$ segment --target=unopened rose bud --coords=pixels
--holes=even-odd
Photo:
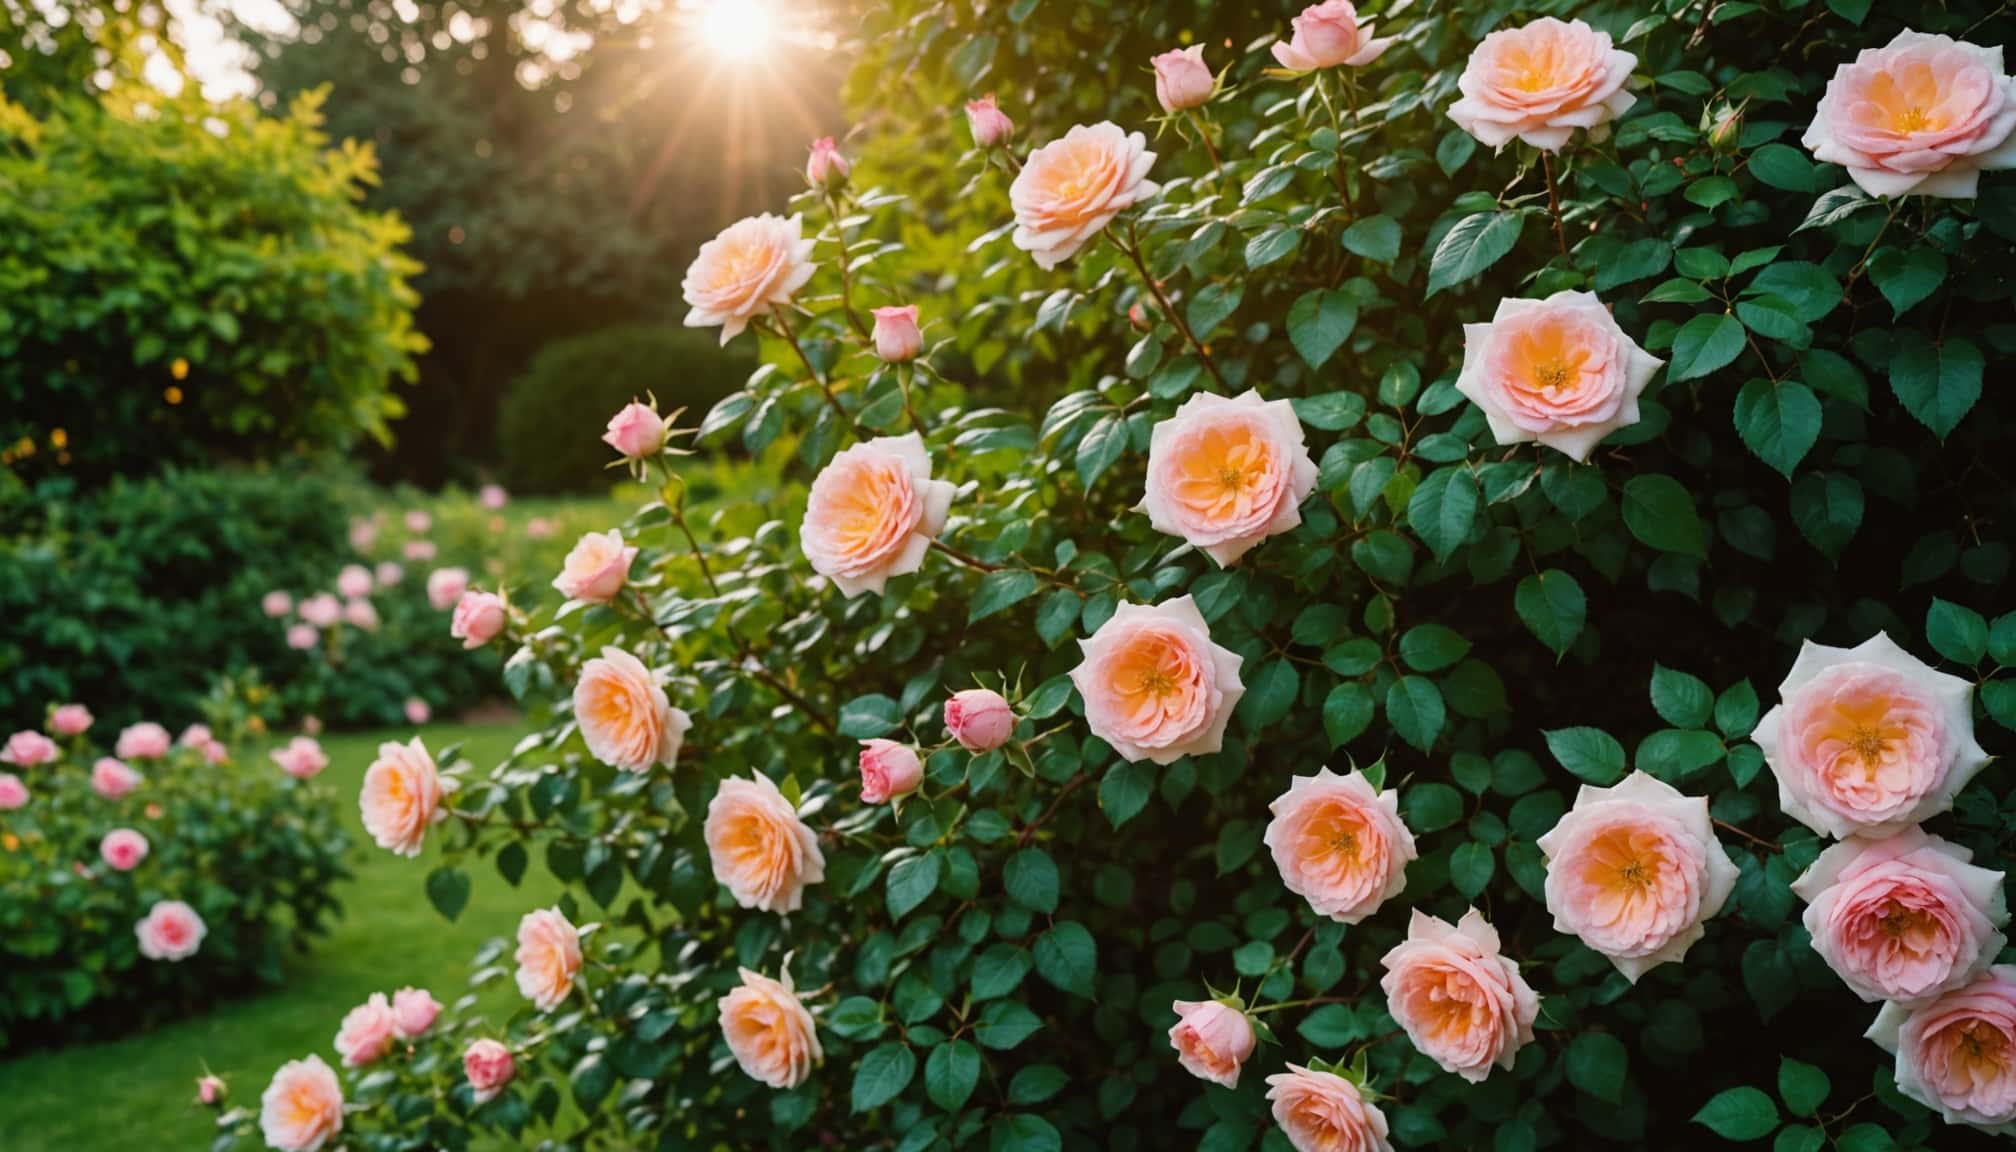
[[[1152,331],[1155,326],[1155,322],[1148,310],[1142,303],[1136,302],[1129,307],[1128,318],[1131,326],[1137,331],[1144,333]]]
[[[651,407],[634,400],[613,416],[607,425],[603,440],[627,459],[641,460],[657,454],[665,447],[669,430],[666,421]]]
[[[915,791],[921,783],[922,765],[917,753],[909,747],[884,739],[861,740],[862,750],[859,757],[863,802],[870,804],[880,804]]]
[[[824,190],[839,188],[844,185],[851,171],[850,164],[837,148],[833,137],[823,137],[814,141],[806,169],[806,178],[812,187]]]
[[[1717,115],[1715,122],[1709,132],[1709,140],[1711,147],[1717,151],[1727,153],[1735,150],[1740,140],[1743,126],[1743,116],[1740,109],[1726,108]]]
[[[921,351],[922,341],[918,323],[919,307],[912,306],[882,307],[873,310],[874,323],[872,335],[877,354],[884,362],[895,363],[913,360]]]
[[[958,743],[969,752],[978,753],[990,751],[1005,744],[1013,733],[1016,718],[1009,704],[999,693],[986,689],[969,689],[955,694],[947,700],[944,709],[944,721],[949,732]]]
[[[1216,77],[1202,59],[1203,45],[1198,45],[1185,49],[1168,51],[1152,58],[1157,98],[1164,110],[1171,113],[1201,106],[1211,98],[1217,87]]]
[[[197,1099],[200,1104],[213,1107],[221,1105],[228,1095],[228,1087],[220,1077],[213,1075],[206,1075],[198,1079],[197,1090]]]
[[[1004,145],[1014,132],[1014,123],[999,107],[994,96],[990,93],[978,100],[969,102],[964,106],[974,144],[981,149],[991,149]]]

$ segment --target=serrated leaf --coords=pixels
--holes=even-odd
[[[1822,426],[1822,410],[1819,402],[1810,389],[1793,380],[1775,384],[1764,380],[1752,380],[1745,384],[1737,396],[1734,415],[1737,429],[1746,446],[1763,461],[1788,478],[1817,441]]]
[[[1431,258],[1427,292],[1430,297],[1447,288],[1470,281],[1508,254],[1518,241],[1524,222],[1522,212],[1502,212],[1477,213],[1462,219],[1446,233]]]
[[[1707,375],[1731,363],[1744,349],[1746,341],[1742,324],[1733,316],[1726,313],[1706,313],[1689,320],[1676,334],[1668,367],[1668,376],[1671,381],[1678,382]]]
[[[1578,582],[1567,573],[1557,569],[1549,569],[1523,578],[1516,587],[1514,602],[1517,614],[1532,634],[1558,656],[1565,653],[1582,631],[1586,617],[1586,599]]]
[[[1302,359],[1313,369],[1321,369],[1349,337],[1357,321],[1357,305],[1345,291],[1319,289],[1303,294],[1290,308],[1287,324],[1291,342]]]
[[[1554,758],[1578,778],[1600,786],[1607,786],[1622,778],[1626,767],[1625,753],[1621,744],[1605,730],[1592,727],[1575,727],[1546,731],[1543,735]]]

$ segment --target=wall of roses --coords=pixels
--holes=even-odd
[[[2016,89],[2002,56],[2010,14],[1984,2],[1904,14],[1859,1],[1600,5],[994,5],[893,1],[862,13],[856,134],[811,149],[806,194],[704,245],[685,275],[686,323],[762,344],[768,365],[705,416],[626,407],[605,439],[659,494],[612,540],[584,540],[567,606],[529,613],[504,589],[472,588],[454,625],[464,642],[501,645],[512,690],[548,721],[501,766],[464,765],[454,750],[388,745],[359,798],[367,831],[389,851],[448,850],[422,881],[445,916],[459,916],[477,864],[514,884],[536,851],[571,890],[478,959],[477,981],[514,979],[526,1007],[505,1021],[448,1013],[402,1029],[394,1003],[361,1006],[325,1054],[291,1063],[223,1128],[276,1149],[467,1147],[479,1132],[558,1133],[573,1147],[1167,1148],[1668,1147],[1768,1141],[1779,1150],[1976,1147],[2016,1120],[2016,968],[2003,965],[2009,793],[1994,759],[2016,728],[2006,401],[1991,384],[2016,348],[2008,270],[2016,225]],[[680,477],[689,436],[793,456],[792,479],[759,502],[689,518]]]

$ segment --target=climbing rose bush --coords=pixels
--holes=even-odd
[[[574,588],[555,611],[507,603],[493,639],[536,728],[502,765],[461,765],[453,750],[388,747],[365,801],[388,849],[444,851],[419,884],[453,918],[475,882],[517,884],[536,855],[567,888],[478,957],[477,982],[516,981],[519,1010],[486,1018],[459,1010],[341,1084],[343,1140],[378,1149],[464,1148],[490,1136],[587,1148],[1317,1150],[1771,1146],[1782,1151],[1975,1147],[2016,1118],[2016,999],[2003,953],[2011,795],[1996,766],[2016,724],[2008,466],[2011,288],[2016,180],[2004,174],[2007,13],[1983,0],[1908,10],[1856,0],[1606,4],[1035,5],[893,0],[861,7],[855,131],[816,146],[814,186],[703,247],[686,279],[687,323],[762,345],[768,364],[710,413],[615,412],[608,443],[657,494],[578,570],[514,576]],[[691,507],[682,477],[695,442],[765,455],[786,480],[731,505]],[[896,338],[889,309],[916,308],[917,346]]]

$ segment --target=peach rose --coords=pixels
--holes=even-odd
[[[70,737],[81,735],[91,727],[94,717],[86,706],[79,704],[65,704],[54,709],[50,718],[50,729],[56,736]]]
[[[651,407],[633,400],[609,420],[602,440],[627,459],[641,460],[657,454],[665,448],[669,433],[669,423]]]
[[[1852,649],[1805,643],[1780,689],[1781,703],[1767,712],[1751,735],[1778,780],[1781,810],[1822,835],[1880,837],[1950,809],[1954,797],[1989,760],[1973,733],[1970,681],[1933,670],[1880,633]]]
[[[177,900],[166,900],[154,903],[144,918],[136,923],[135,932],[141,954],[149,959],[176,962],[196,955],[208,928],[198,914],[188,903]]]
[[[874,308],[872,312],[874,321],[872,335],[878,357],[886,362],[899,363],[913,360],[922,350],[922,339],[919,327],[919,308],[913,305]]]
[[[0,748],[0,761],[24,768],[39,766],[57,758],[59,750],[55,743],[42,733],[25,729],[9,736],[4,748]]]
[[[1636,102],[1623,88],[1638,60],[1633,54],[1615,49],[1610,34],[1596,31],[1580,19],[1568,22],[1545,16],[1521,27],[1491,32],[1473,51],[1457,84],[1463,96],[1447,111],[1451,119],[1477,140],[1496,149],[1516,138],[1544,151],[1560,152],[1577,128],[1589,130],[1590,138],[1598,141],[1608,134],[1608,125]]]
[[[273,590],[264,594],[261,602],[262,612],[269,618],[281,618],[291,615],[294,610],[294,601],[290,594],[283,590]]]
[[[715,880],[727,887],[739,906],[783,913],[800,909],[804,887],[824,880],[825,861],[815,835],[773,782],[760,771],[751,770],[750,779],[726,778],[709,804],[703,831]]]
[[[684,299],[691,309],[683,322],[688,327],[721,326],[720,343],[725,344],[755,320],[791,303],[794,294],[810,280],[816,268],[811,262],[815,241],[803,237],[800,216],[785,218],[766,213],[740,220],[703,245],[681,282]]]
[[[1292,530],[1301,523],[1300,505],[1314,489],[1319,471],[1306,446],[1303,429],[1288,400],[1263,401],[1256,390],[1230,399],[1210,393],[1194,393],[1171,417],[1156,424],[1151,432],[1145,494],[1136,510],[1147,513],[1156,531],[1179,537],[1210,555],[1220,567],[1229,567],[1265,538]]]
[[[1977,195],[1980,171],[2016,168],[2016,80],[2004,74],[2003,49],[1906,30],[1881,49],[1862,49],[1854,62],[1837,67],[1802,142],[1819,161],[1844,165],[1853,181],[1873,196],[1894,197],[1913,194],[1969,200]]]
[[[656,765],[673,766],[692,721],[686,712],[673,706],[652,672],[636,657],[615,647],[605,647],[600,657],[586,661],[572,696],[575,716],[589,750],[600,762],[631,772],[644,772]]]
[[[447,816],[442,804],[444,787],[436,765],[418,736],[407,745],[391,742],[381,743],[377,758],[367,769],[360,796],[363,825],[380,847],[401,855],[414,858],[420,854],[429,828]]]
[[[969,753],[983,753],[1000,747],[1011,738],[1016,724],[1016,717],[1008,702],[998,693],[983,687],[957,692],[946,701],[943,711],[944,722],[950,735]]]
[[[430,571],[427,581],[427,594],[430,605],[437,611],[447,611],[453,608],[468,587],[469,577],[467,570],[459,567],[447,567]]]
[[[481,1105],[497,1097],[515,1076],[515,1061],[510,1049],[496,1039],[482,1038],[471,1043],[464,1055],[464,1071],[472,1090],[474,1103]]]
[[[336,585],[338,593],[346,599],[359,599],[367,596],[373,591],[374,583],[371,571],[360,564],[350,564],[342,568],[338,575]]]
[[[260,1128],[268,1146],[281,1152],[319,1152],[343,1127],[343,1098],[336,1074],[316,1055],[282,1064],[261,1096]]]
[[[1360,770],[1341,776],[1324,767],[1309,777],[1292,777],[1289,789],[1269,805],[1273,815],[1263,835],[1287,889],[1306,899],[1315,912],[1349,925],[1363,920],[1405,887],[1405,865],[1417,857],[1413,836],[1399,815],[1397,791],[1378,792]]]
[[[100,854],[105,863],[117,871],[126,872],[133,870],[148,856],[150,846],[144,835],[130,828],[118,828],[110,832],[101,840]]]
[[[833,137],[820,137],[812,143],[805,172],[808,184],[817,189],[837,188],[845,183],[851,171],[851,166],[843,154],[839,151]]]
[[[287,774],[298,779],[311,779],[327,767],[328,757],[317,741],[309,737],[302,736],[293,738],[286,747],[270,752],[270,758]]]
[[[1186,755],[1215,753],[1221,749],[1225,726],[1244,689],[1239,677],[1242,657],[1210,641],[1209,626],[1189,595],[1151,606],[1122,603],[1092,637],[1079,641],[1083,659],[1069,674],[1084,700],[1088,728],[1131,762],[1147,759],[1165,766]]]
[[[1581,786],[1574,805],[1537,844],[1547,861],[1545,897],[1557,931],[1579,937],[1586,946],[1603,955],[1633,984],[1653,966],[1683,958],[1689,947],[1705,933],[1701,924],[1721,910],[1739,874],[1714,835],[1706,799],[1688,796],[1643,771],[1635,771],[1614,787]]]
[[[346,1067],[361,1067],[373,1063],[390,1051],[395,1037],[395,1018],[392,1007],[383,993],[372,993],[365,1002],[346,1014],[334,1039],[334,1046]]]
[[[1902,1094],[1940,1113],[1947,1122],[1971,1125],[1996,1134],[2016,1133],[2016,966],[1995,965],[1968,983],[1917,1008],[1893,1003],[1885,1003],[1865,1036],[1896,1055],[1895,1083]]]
[[[30,800],[29,791],[19,776],[11,773],[0,773],[0,811],[14,811],[26,806]]]
[[[128,727],[122,730],[115,744],[115,755],[121,759],[152,759],[164,757],[171,751],[172,743],[168,732],[161,725],[151,722],[142,722]]]
[[[342,618],[342,603],[334,596],[325,592],[301,600],[296,610],[304,622],[317,628],[333,628]]]
[[[931,543],[946,522],[955,488],[950,482],[931,479],[931,462],[920,435],[914,432],[903,436],[875,438],[839,451],[813,481],[801,530],[801,547],[815,571],[833,581],[847,597],[883,591],[889,578],[918,571]]]
[[[999,107],[994,95],[990,93],[977,100],[966,102],[965,109],[969,128],[975,145],[982,149],[992,149],[1005,143],[1013,135],[1014,123]]]
[[[861,740],[862,749],[858,759],[863,803],[880,804],[915,791],[921,783],[923,768],[915,749],[884,739]]]
[[[570,993],[583,962],[578,931],[556,908],[536,910],[523,916],[518,931],[515,958],[517,963],[516,982],[521,993],[541,1011],[550,1011],[564,1001]]]
[[[1810,904],[1803,917],[1815,950],[1862,1000],[1917,1004],[1970,981],[1992,963],[2006,941],[2000,929],[2009,919],[2001,872],[1973,866],[1969,850],[1913,826],[1881,840],[1850,838],[1827,849],[1792,885],[1793,891]]]
[[[635,546],[625,546],[620,530],[613,529],[603,534],[584,534],[564,559],[562,571],[551,584],[566,598],[592,603],[608,603],[620,593],[626,584],[630,566],[639,551]]]
[[[464,592],[457,602],[451,618],[450,631],[451,638],[462,640],[465,651],[481,648],[503,632],[507,618],[507,609],[504,599],[497,594],[471,589]]]
[[[1216,91],[1217,79],[1203,59],[1204,46],[1195,45],[1188,48],[1167,51],[1151,58],[1157,98],[1165,112],[1172,113],[1200,106],[1207,102]]]
[[[118,759],[111,757],[102,757],[93,764],[90,779],[92,790],[104,799],[117,801],[132,793],[143,782],[140,774]]]
[[[319,632],[312,625],[298,623],[288,627],[285,632],[285,641],[290,649],[300,651],[311,650],[319,645]]]
[[[411,987],[405,987],[396,991],[391,998],[394,1034],[401,1039],[411,1040],[426,1033],[443,1008],[427,990]]]
[[[742,984],[718,1000],[720,1026],[729,1048],[745,1074],[774,1089],[791,1089],[801,1084],[824,1058],[813,1017],[796,995],[787,969],[780,982],[745,968],[740,970]]]
[[[1542,300],[1502,299],[1490,324],[1465,324],[1465,355],[1456,388],[1482,410],[1498,445],[1537,441],[1583,462],[1607,434],[1640,421],[1639,396],[1664,362],[1646,353],[1624,332],[1596,295],[1564,290]]]
[[[1535,1039],[1533,1027],[1540,999],[1520,974],[1517,963],[1501,955],[1499,934],[1474,907],[1454,925],[1416,909],[1412,911],[1408,938],[1381,958],[1387,973],[1381,980],[1391,1014],[1403,1027],[1416,1048],[1442,1067],[1473,1083],[1483,1082],[1494,1066],[1511,1070],[1519,1048]]]
[[[1381,1110],[1363,1095],[1358,1086],[1340,1076],[1289,1063],[1285,1072],[1267,1076],[1267,1099],[1272,1102],[1272,1115],[1296,1152],[1393,1152],[1388,1139],[1388,1124]]]
[[[1373,62],[1394,43],[1394,38],[1372,39],[1373,25],[1371,21],[1359,22],[1354,5],[1346,0],[1327,0],[1306,8],[1291,21],[1292,37],[1287,42],[1277,41],[1271,46],[1272,54],[1285,69],[1302,72],[1343,65],[1357,67]]]
[[[1197,1078],[1229,1088],[1236,1088],[1244,1062],[1251,1056],[1257,1040],[1252,1024],[1243,1011],[1219,1001],[1189,1002],[1178,1000],[1171,1005],[1180,1018],[1169,1030],[1169,1038],[1183,1068]]]
[[[1016,247],[1030,252],[1040,268],[1050,270],[1067,260],[1100,233],[1120,212],[1154,197],[1160,186],[1146,178],[1157,156],[1147,150],[1145,137],[1140,132],[1128,133],[1109,121],[1093,125],[1071,127],[1064,137],[1032,152],[1013,182],[1009,191],[1016,224],[1011,240]]]

